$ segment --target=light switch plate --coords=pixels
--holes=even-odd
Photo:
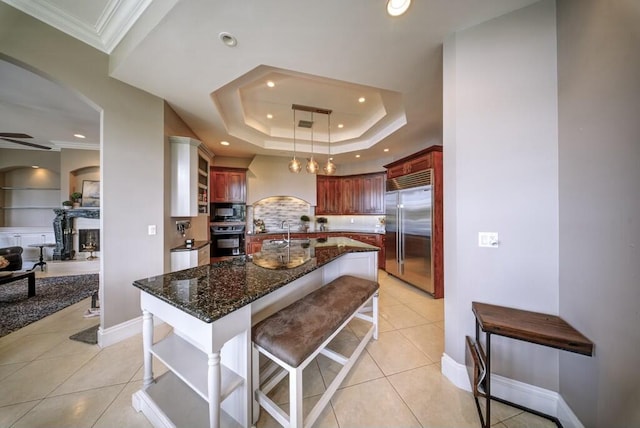
[[[478,246],[481,247],[494,248],[498,248],[499,244],[498,233],[496,232],[478,232]]]
[[[156,225],[148,225],[148,235],[156,235]]]

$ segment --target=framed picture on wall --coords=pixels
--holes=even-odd
[[[87,180],[83,180],[82,191],[82,207],[100,207],[100,181]]]

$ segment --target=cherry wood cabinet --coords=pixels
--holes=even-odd
[[[432,168],[433,164],[432,153],[437,151],[441,154],[441,146],[433,146],[429,148],[390,164],[391,166],[387,165],[384,167],[388,167],[387,176],[390,179]]]
[[[360,177],[356,176],[346,176],[341,178],[341,189],[342,193],[341,204],[341,214],[361,214],[362,185],[362,181]]]
[[[362,176],[361,178],[362,184],[360,198],[360,212],[364,214],[385,214],[384,198],[385,194],[385,183],[386,175],[383,173],[379,173]]]
[[[368,174],[344,176],[317,176],[317,198],[316,215],[384,214],[385,172]]]
[[[246,169],[212,167],[210,176],[211,184],[211,202],[227,202],[242,203],[246,202]]]
[[[340,177],[318,175],[316,180],[317,188],[317,198],[316,215],[339,215],[341,212],[341,196],[342,192],[341,185],[341,181]]]

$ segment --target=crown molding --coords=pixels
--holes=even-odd
[[[4,2],[29,15],[81,41],[109,55],[153,0],[106,0],[102,12],[95,23],[90,23],[80,20],[50,0],[3,0]]]

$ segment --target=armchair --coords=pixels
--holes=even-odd
[[[14,246],[12,247],[8,247],[0,248],[0,255],[10,263],[6,266],[0,269],[0,271],[18,271],[22,269],[22,258],[23,248],[19,246]]]

